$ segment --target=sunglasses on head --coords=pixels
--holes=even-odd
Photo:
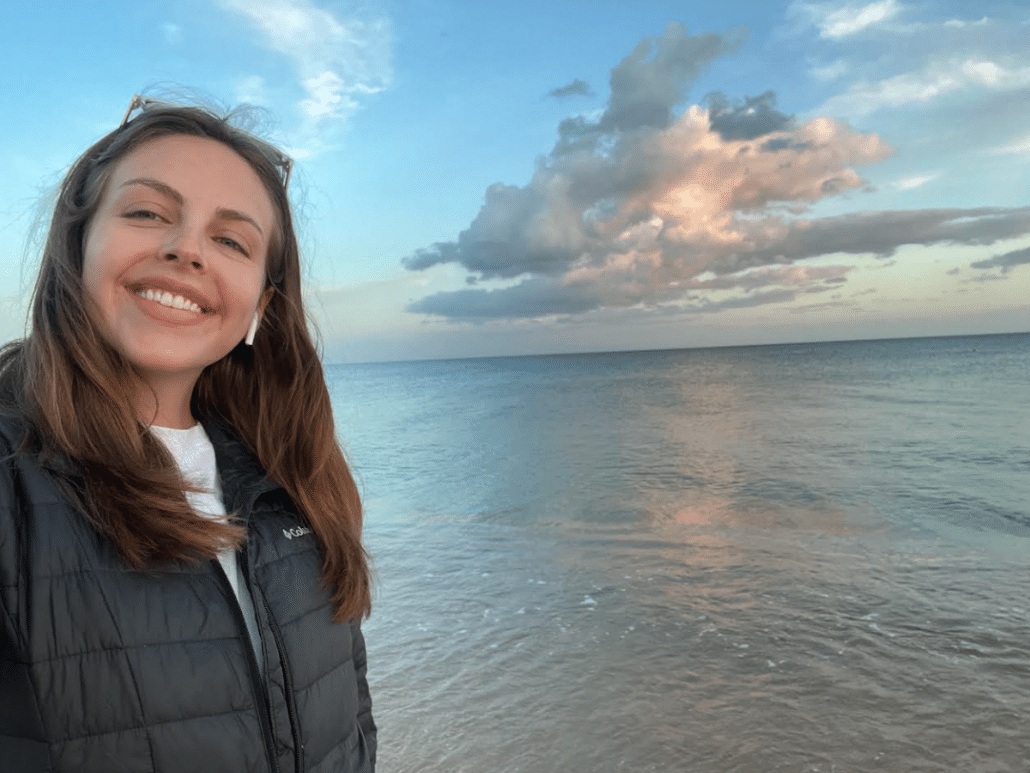
[[[284,190],[288,188],[293,164],[293,160],[272,145],[252,135],[246,134],[251,140],[275,165],[279,171]],[[174,109],[184,107],[182,105],[171,102],[135,95],[132,99],[120,125],[122,127],[129,123],[137,111],[143,113],[150,109]]]

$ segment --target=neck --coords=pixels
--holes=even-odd
[[[185,380],[174,378],[147,378],[146,383],[149,388],[144,387],[137,399],[137,410],[144,424],[177,429],[187,429],[197,424],[190,409],[190,400],[196,379]]]

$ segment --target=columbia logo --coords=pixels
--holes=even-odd
[[[296,537],[300,537],[312,533],[311,528],[301,527],[296,527],[289,529],[283,529],[284,536],[289,539],[292,539]]]

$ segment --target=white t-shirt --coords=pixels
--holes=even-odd
[[[224,520],[226,516],[214,448],[200,423],[188,429],[179,429],[155,426],[150,427],[151,432],[163,443],[175,460],[184,479],[191,484],[203,489],[202,492],[185,491],[188,503],[200,515],[214,519]],[[262,663],[260,638],[252,600],[243,578],[236,552],[230,549],[219,552],[218,559],[238,600],[258,662]]]

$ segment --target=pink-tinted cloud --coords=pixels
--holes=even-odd
[[[692,78],[715,57],[735,50],[741,37],[690,36],[682,25],[670,25],[659,38],[644,41],[613,70],[608,106],[594,122],[581,117],[562,122],[556,147],[540,161],[526,186],[495,184],[487,189],[480,213],[456,239],[419,250],[404,261],[411,270],[454,262],[467,270],[470,288],[428,296],[408,306],[414,312],[461,319],[518,318],[575,314],[603,308],[652,307],[673,303],[682,310],[703,312],[792,300],[798,293],[819,292],[845,280],[851,266],[797,266],[797,261],[832,255],[891,256],[901,244],[986,243],[1030,232],[1030,209],[935,210],[861,213],[829,218],[806,217],[814,203],[866,187],[858,169],[889,157],[891,150],[877,135],[863,132],[825,115],[801,122],[776,110],[772,92],[733,103],[722,95],[710,96],[708,107],[693,105],[676,114]],[[522,280],[516,285],[488,290],[473,286],[484,280]],[[736,291],[736,297],[713,299],[710,294]]]

